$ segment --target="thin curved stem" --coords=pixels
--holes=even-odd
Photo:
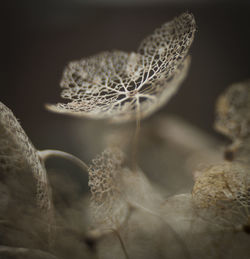
[[[136,126],[134,135],[132,145],[131,159],[132,167],[132,171],[135,172],[137,171],[137,164],[138,154],[139,136],[141,126],[140,116],[139,100],[137,97],[137,103],[136,120]]]
[[[135,172],[137,171],[137,166],[138,150],[139,139],[140,125],[140,119],[136,119],[136,127],[133,139],[132,148],[132,171]]]
[[[96,240],[97,241],[103,237],[112,233],[116,236],[121,246],[121,247],[126,259],[129,259],[129,256],[127,251],[123,240],[118,230],[113,228],[107,228],[107,229],[100,231],[99,229],[95,229],[88,232],[87,236],[88,236],[92,239]]]
[[[117,230],[113,229],[112,230],[113,232],[117,237],[121,245],[121,247],[126,258],[127,259],[129,259],[129,255],[128,254],[124,243],[120,234]]]
[[[46,150],[38,151],[38,154],[41,159],[45,162],[48,158],[54,157],[58,157],[69,160],[70,161],[77,165],[85,171],[88,172],[88,168],[89,168],[86,163],[85,163],[81,160],[73,155],[66,152],[61,151],[57,150],[51,150],[50,149]]]

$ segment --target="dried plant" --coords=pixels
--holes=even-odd
[[[61,96],[71,101],[65,104],[61,103],[54,105],[47,105],[48,109],[55,112],[64,113],[97,119],[107,119],[118,122],[142,118],[148,116],[165,104],[168,99],[175,93],[186,75],[190,61],[186,57],[191,44],[193,40],[196,27],[193,15],[188,13],[184,13],[172,21],[164,24],[151,35],[142,41],[136,53],[127,53],[120,51],[104,52],[92,57],[70,63],[64,72],[61,84],[63,90]]]
[[[0,169],[1,177],[0,222],[1,230],[10,221],[1,219],[10,199],[5,177],[18,178],[25,171],[37,186],[37,199],[38,211],[51,216],[53,208],[56,216],[56,237],[54,247],[34,247],[27,242],[22,249],[9,241],[7,237],[19,232],[11,231],[0,245],[0,256],[40,258],[127,258],[147,259],[156,258],[196,259],[205,258],[249,258],[250,208],[250,120],[250,80],[242,83],[232,85],[217,101],[217,119],[214,128],[231,138],[235,155],[230,163],[224,160],[219,163],[219,144],[197,130],[179,121],[171,120],[151,124],[147,137],[170,143],[168,152],[161,147],[162,157],[173,152],[173,145],[181,156],[176,155],[174,163],[179,166],[166,175],[160,174],[160,182],[165,177],[168,181],[171,175],[179,173],[176,177],[181,178],[180,169],[185,167],[187,172],[198,159],[208,164],[195,171],[192,192],[166,197],[166,191],[161,190],[157,184],[153,184],[137,166],[132,170],[127,167],[124,152],[117,148],[117,143],[122,138],[126,147],[127,141],[123,134],[108,141],[108,147],[88,165],[72,155],[58,150],[36,150],[11,111],[0,102]],[[142,42],[136,53],[127,53],[119,51],[107,52],[69,64],[64,73],[61,85],[63,89],[62,97],[71,100],[66,104],[48,105],[49,110],[97,119],[107,119],[120,122],[136,119],[138,128],[140,119],[148,116],[161,107],[177,90],[186,75],[190,61],[187,54],[193,39],[195,30],[195,22],[192,14],[186,13],[165,24]],[[46,159],[53,156],[62,157],[70,160],[88,172],[89,180],[90,196],[82,197],[62,208],[55,202],[53,207],[50,190],[47,173],[44,166]],[[69,187],[68,180],[59,182],[57,177],[52,186],[63,183],[60,190],[75,192],[74,187]],[[184,158],[190,157],[190,152],[196,154],[191,167],[179,165]],[[153,167],[155,173],[162,165],[157,160],[157,166]],[[33,226],[25,225],[24,232],[30,230]],[[24,188],[30,188],[24,180]]]
[[[249,155],[250,147],[248,139],[249,137],[250,115],[250,89],[249,80],[244,82],[233,84],[226,89],[222,95],[218,98],[216,106],[216,114],[215,129],[228,137],[232,140],[232,144],[227,148],[224,155],[226,160],[230,160],[232,162],[225,162],[208,166],[197,172],[194,186],[192,192],[194,203],[199,212],[205,217],[220,225],[222,228],[226,226],[236,228],[239,226],[249,225],[250,221],[250,182]]]
[[[10,109],[0,102],[0,165],[1,173],[8,177],[19,177],[18,174],[21,171],[25,171],[30,172],[30,178],[34,178],[37,188],[37,205],[45,212],[50,214],[52,209],[48,180],[45,168],[42,161],[41,161],[37,151],[34,147],[25,133],[17,120]]]
[[[49,244],[53,244],[55,226],[54,217],[54,211],[51,194],[51,190],[47,174],[44,163],[46,159],[52,156],[62,157],[72,161],[86,171],[88,167],[85,163],[72,155],[61,151],[53,150],[46,150],[40,151],[36,150],[27,136],[16,118],[10,109],[0,102],[0,175],[4,180],[4,184],[2,188],[2,198],[9,202],[12,200],[17,200],[15,206],[20,205],[20,210],[29,203],[35,205],[35,207],[27,208],[27,215],[24,215],[25,221],[34,220],[30,218],[39,216],[38,225],[41,225],[47,234]],[[21,194],[21,188],[26,191]],[[8,203],[3,207],[8,208]],[[24,202],[27,198],[27,204]],[[24,205],[19,203],[23,201]],[[47,224],[47,228],[43,226]],[[33,197],[34,193],[36,197]],[[4,210],[2,214],[4,216]]]
[[[121,181],[123,170],[122,164],[124,161],[124,155],[119,149],[115,148],[111,148],[105,150],[102,154],[93,160],[89,168],[89,185],[91,193],[92,194],[91,199],[93,223],[95,227],[101,228],[103,227],[107,229],[115,229],[120,226],[127,214],[128,207],[125,200],[123,186],[121,186]]]
[[[234,227],[241,224],[242,225],[247,224],[250,216],[250,180],[249,167],[241,163],[233,162],[225,162],[223,163],[209,166],[202,171],[196,179],[192,192],[192,196],[195,205],[201,212],[203,208],[206,213],[206,217],[211,219],[211,213],[213,213],[214,220],[219,224],[222,220],[229,226]],[[220,227],[225,227],[223,223]]]
[[[250,79],[242,82],[231,85],[226,90],[218,99],[216,107],[216,114],[215,129],[221,133],[228,137],[232,140],[232,144],[226,148],[225,153],[225,158],[230,161],[234,160],[243,161],[249,164],[250,160],[249,158],[250,146]]]

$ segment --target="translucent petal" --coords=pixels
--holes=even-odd
[[[114,148],[110,148],[105,150],[102,154],[93,160],[89,168],[89,185],[91,192],[91,205],[92,217],[94,226],[99,228],[106,227],[114,228],[120,225],[124,220],[128,212],[128,208],[125,200],[123,196],[123,191],[121,183],[121,175],[123,172],[122,164],[124,159],[124,154],[118,149]]]
[[[31,173],[30,176],[36,183],[37,199],[37,203],[40,208],[47,213],[50,214],[52,209],[50,199],[48,182],[45,168],[40,159],[36,150],[25,133],[14,115],[10,109],[0,102],[0,170],[4,177],[20,177],[17,173],[24,172]],[[23,188],[27,188],[24,185]]]
[[[48,109],[55,112],[92,118],[93,119],[110,119],[111,121],[122,122],[139,118],[143,118],[148,116],[165,104],[176,91],[186,75],[187,69],[189,63],[186,59],[187,54],[193,40],[196,27],[193,15],[186,13],[163,25],[152,34],[142,41],[137,53],[127,53],[120,51],[104,52],[99,54],[79,61],[71,62],[65,70],[63,76],[61,83],[62,91],[61,96],[65,99],[70,99],[69,103],[59,103],[55,105],[47,105]]]

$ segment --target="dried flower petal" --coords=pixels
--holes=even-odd
[[[170,22],[166,23],[159,28],[151,35],[142,41],[137,53],[126,53],[121,51],[105,52],[99,54],[95,56],[70,63],[66,69],[62,79],[61,86],[63,89],[61,96],[72,101],[66,104],[59,103],[55,105],[47,105],[48,109],[55,112],[64,113],[98,119],[109,119],[112,121],[120,122],[148,116],[163,105],[177,90],[179,86],[186,76],[189,62],[186,58],[189,49],[194,37],[195,27],[195,23],[193,15],[185,13]]]
[[[102,226],[109,227],[113,227],[121,224],[126,216],[127,212],[127,206],[125,201],[123,197],[123,192],[122,187],[120,183],[121,179],[121,175],[123,171],[122,165],[124,158],[123,153],[118,149],[114,148],[110,148],[105,150],[102,154],[93,160],[89,168],[89,186],[92,194],[91,201],[91,208],[93,213],[92,215],[95,226],[101,227]]]
[[[232,163],[226,162],[220,164],[214,165],[204,169],[204,170],[197,178],[194,185],[192,192],[193,200],[196,207],[200,209],[207,208],[205,209],[210,209],[210,208],[216,212],[218,217],[231,217],[236,216],[236,220],[239,221],[241,217],[245,218],[245,219],[249,217],[250,199],[250,178],[249,167],[247,167],[242,164],[234,162]],[[233,218],[229,219],[233,222]]]
[[[37,185],[37,202],[40,208],[46,212],[50,212],[52,208],[51,207],[48,182],[46,172],[44,166],[41,162],[37,152],[10,109],[0,102],[0,167],[1,173],[10,177],[19,177],[15,173],[22,171],[25,172],[30,172],[33,174],[29,176],[34,178]]]

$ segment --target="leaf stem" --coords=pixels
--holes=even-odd
[[[121,245],[123,251],[126,258],[127,259],[129,259],[129,255],[128,254],[124,243],[120,234],[116,229],[112,229],[113,232],[117,237]]]

